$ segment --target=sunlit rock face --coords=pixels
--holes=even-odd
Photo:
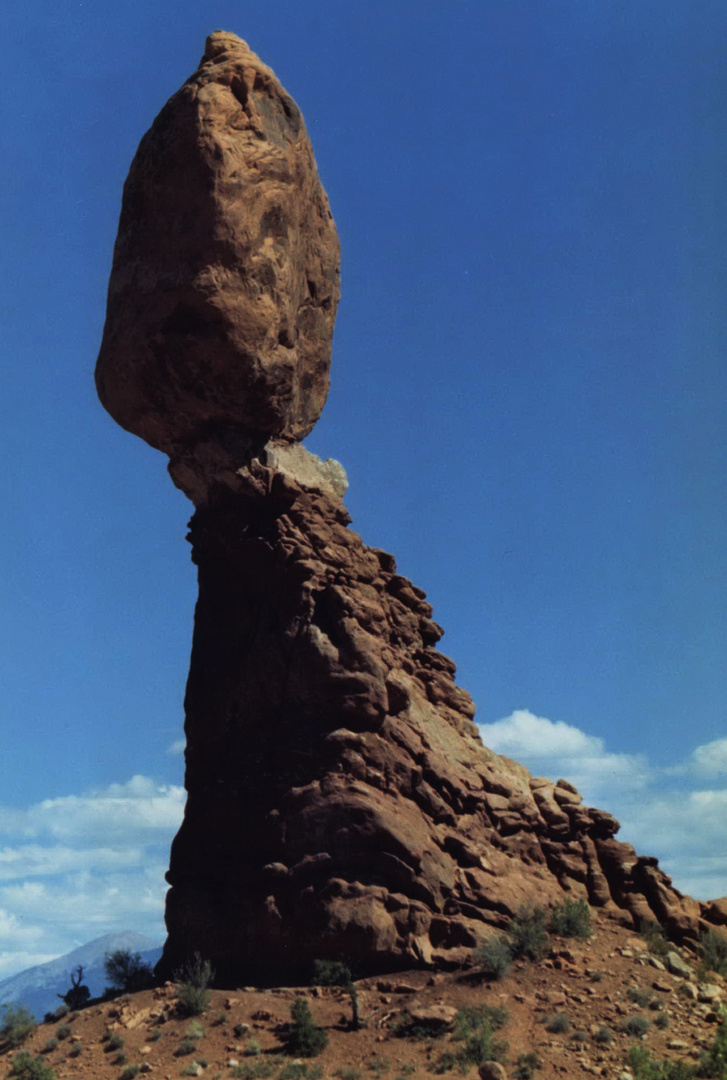
[[[525,768],[488,750],[479,740],[471,698],[455,681],[455,663],[435,648],[442,634],[423,592],[398,572],[394,557],[361,541],[341,500],[347,481],[338,462],[321,462],[297,443],[315,424],[326,397],[333,323],[338,295],[338,242],[300,114],[271,72],[238,37],[220,32],[209,37],[201,66],[164,108],[138,149],[126,186],[97,375],[100,398],[118,422],[169,454],[171,476],[197,505],[189,530],[200,585],[185,706],[187,807],[172,849],[166,914],[168,937],[157,973],[166,978],[196,953],[211,962],[222,985],[307,979],[314,959],[345,959],[359,973],[468,963],[474,945],[525,907],[581,897],[631,926],[655,918],[676,938],[696,938],[704,916],[725,923],[725,905],[706,910],[678,893],[655,863],[614,838],[619,826],[609,814],[585,807],[571,783],[532,777]]]
[[[332,333],[339,293],[339,243],[300,111],[272,72],[236,35],[217,31],[209,37],[199,68],[167,103],[140,144],[126,181],[108,294],[107,318],[96,373],[98,390],[103,404],[119,423],[174,458],[203,442],[238,447],[246,442],[304,438],[318,419],[328,391]]]

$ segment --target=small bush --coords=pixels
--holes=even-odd
[[[76,1042],[69,1052],[69,1058],[76,1058],[80,1056],[82,1052],[82,1045]]]
[[[56,1080],[56,1073],[49,1063],[38,1057],[34,1057],[26,1051],[21,1051],[13,1060],[9,1076],[18,1080]]]
[[[233,1031],[236,1038],[240,1039],[244,1039],[249,1033],[250,1029],[250,1025],[246,1023],[239,1023],[234,1026]]]
[[[105,1047],[104,1052],[107,1053],[122,1049],[124,1045],[124,1037],[115,1032],[110,1032],[107,1039],[105,1039]]]
[[[257,1056],[261,1054],[261,1044],[256,1040],[250,1040],[247,1045],[244,1053],[248,1056]]]
[[[508,1044],[494,1037],[494,1033],[507,1022],[508,1017],[507,1010],[485,1006],[477,1006],[458,1010],[453,1035],[453,1041],[461,1041],[465,1044],[454,1051],[447,1051],[441,1055],[435,1067],[435,1072],[443,1073],[457,1067],[464,1071],[466,1066],[480,1064],[492,1060],[503,1060],[507,1052]]]
[[[651,954],[658,957],[664,956],[669,952],[671,947],[663,929],[659,923],[645,919],[641,924],[639,932],[644,939]]]
[[[657,1028],[661,1030],[664,1030],[668,1028],[670,1024],[670,1020],[668,1014],[664,1012],[662,1012],[655,1018],[654,1023]]]
[[[237,1080],[266,1080],[272,1077],[278,1066],[272,1061],[266,1060],[261,1060],[254,1063],[243,1063],[233,1067],[230,1075]]]
[[[196,1049],[197,1044],[195,1039],[188,1036],[185,1036],[174,1051],[174,1056],[177,1057],[186,1056],[193,1053]]]
[[[485,977],[495,980],[502,978],[510,972],[512,956],[508,943],[501,937],[491,935],[473,950],[473,963]]]
[[[67,1038],[71,1035],[72,1031],[72,1027],[67,1024],[59,1026],[56,1030],[56,1035],[59,1040],[63,1040]]]
[[[360,1069],[353,1067],[348,1067],[346,1068],[341,1068],[337,1069],[333,1076],[340,1080],[360,1080],[362,1073]]]
[[[723,976],[727,976],[727,936],[709,929],[701,938],[700,942],[702,953],[703,963],[707,969]]]
[[[512,920],[508,928],[510,939],[510,950],[513,957],[517,958],[521,957],[536,961],[544,958],[550,950],[550,941],[546,927],[546,911],[542,908],[537,906],[531,909],[521,909],[515,919]]]
[[[140,953],[133,953],[127,949],[119,949],[106,955],[104,962],[104,971],[108,985],[107,989],[114,993],[133,993],[147,988],[153,984],[153,973],[151,967],[142,961]]]
[[[219,1012],[210,1021],[211,1025],[217,1027],[222,1026],[226,1023],[228,1018],[226,1012]]]
[[[42,1048],[41,1053],[46,1054],[54,1052],[58,1047],[59,1043],[58,1039],[54,1037],[49,1037],[46,1041]]]
[[[545,1027],[549,1033],[567,1033],[570,1029],[571,1023],[569,1018],[566,1014],[558,1012],[546,1020]]]
[[[367,1063],[367,1068],[378,1077],[389,1071],[391,1065],[387,1059],[376,1056]]]
[[[698,1070],[700,1076],[718,1078],[722,1080],[727,1076],[727,1017],[723,1011],[722,1021],[711,1046],[700,1058]]]
[[[572,1033],[571,1037],[571,1041],[579,1043],[584,1043],[588,1041],[588,1033],[584,1030],[577,1030]]]
[[[592,932],[592,922],[590,908],[584,899],[574,900],[566,898],[561,902],[555,904],[551,910],[548,927],[551,932],[564,937],[587,941]]]
[[[37,1026],[35,1019],[29,1009],[22,1005],[7,1005],[5,1009],[4,1015],[0,1024],[0,1039],[12,1048],[18,1047],[36,1030]]]
[[[209,961],[203,960],[198,952],[193,957],[173,973],[174,981],[179,984],[177,988],[177,1009],[180,1014],[186,1016],[195,1016],[204,1014],[209,1007],[211,996],[208,989],[214,978],[214,972]]]
[[[635,1080],[692,1080],[698,1073],[696,1069],[684,1061],[660,1061],[651,1057],[647,1048],[640,1045],[634,1045],[629,1050],[628,1061]]]
[[[292,1062],[285,1065],[278,1075],[277,1080],[322,1080],[324,1075],[323,1071],[319,1065],[311,1065],[301,1062]],[[340,1070],[333,1075],[338,1077],[342,1076],[347,1070]],[[359,1075],[357,1070],[352,1070]]]
[[[135,1077],[140,1073],[140,1065],[136,1064],[126,1065],[118,1080],[135,1080]]]
[[[148,1036],[148,1041],[153,1043],[160,1041],[163,1036],[163,1032],[161,1028],[157,1027],[152,1030]]]
[[[126,1053],[122,1049],[116,1056],[113,1060],[113,1065],[119,1066],[126,1065],[128,1059]]]
[[[602,1024],[594,1034],[594,1041],[599,1044],[604,1045],[610,1045],[613,1040],[613,1032],[606,1026]]]
[[[188,1025],[185,1030],[185,1037],[198,1040],[205,1036],[205,1029],[203,1025],[195,1021]]]
[[[287,1034],[287,1052],[293,1056],[313,1057],[321,1053],[328,1043],[328,1036],[326,1032],[315,1026],[308,1003],[304,998],[297,998],[291,1005],[291,1022]]]
[[[414,1020],[408,1012],[404,1011],[396,1022],[392,1025],[391,1032],[395,1037],[419,1041],[423,1041],[438,1037],[445,1033],[440,1022],[429,1024],[425,1021]]]
[[[639,987],[629,987],[627,994],[630,1001],[644,1008],[649,1007],[654,996],[650,990]]]
[[[622,1026],[622,1031],[630,1036],[642,1038],[650,1028],[650,1023],[647,1018],[639,1015],[635,1015],[624,1019]]]
[[[519,1055],[516,1065],[512,1075],[517,1080],[531,1080],[535,1070],[539,1067],[540,1063],[537,1053],[531,1052]]]

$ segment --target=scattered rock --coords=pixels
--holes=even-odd
[[[431,1030],[444,1032],[452,1029],[457,1015],[457,1009],[450,1006],[433,1004],[425,1006],[416,1007],[409,1010],[409,1014],[414,1023],[421,1023]]]
[[[507,1080],[507,1073],[503,1065],[496,1061],[489,1061],[482,1063],[479,1067],[479,1074],[480,1080]]]
[[[667,970],[671,973],[685,979],[689,979],[694,976],[694,972],[690,965],[686,963],[678,953],[674,951],[670,951],[665,955],[664,962]]]

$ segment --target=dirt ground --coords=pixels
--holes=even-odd
[[[695,972],[687,977],[670,973],[640,937],[597,914],[588,943],[555,938],[550,956],[537,962],[518,961],[504,979],[487,982],[470,971],[443,973],[416,971],[356,983],[364,1026],[351,1031],[348,994],[337,988],[308,987],[261,990],[249,987],[211,991],[211,1005],[200,1018],[178,1016],[174,984],[104,1002],[39,1026],[20,1048],[43,1058],[59,1079],[113,1080],[148,1075],[154,1080],[167,1080],[196,1075],[210,1079],[345,1080],[424,1078],[442,1073],[442,1056],[463,1046],[451,1029],[416,1040],[395,1032],[410,1011],[441,1005],[454,1010],[485,1005],[505,1008],[508,1019],[496,1037],[506,1042],[505,1071],[508,1077],[522,1076],[522,1055],[537,1054],[534,1078],[577,1077],[588,1074],[627,1080],[629,1047],[640,1042],[657,1058],[694,1063],[713,1040],[720,1022],[719,1005],[727,996],[724,980],[716,975],[697,977],[698,958],[680,950]],[[284,1036],[294,998],[305,996],[316,1024],[328,1032],[328,1045],[318,1056],[302,1060],[285,1053]],[[0,1077],[9,1076],[18,1048],[0,1050]],[[641,1037],[621,1030],[632,1017],[642,1017],[649,1029]],[[462,1072],[455,1066],[447,1075],[478,1077],[478,1066],[472,1064]]]

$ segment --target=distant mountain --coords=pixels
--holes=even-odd
[[[58,996],[64,994],[71,986],[71,975],[81,964],[84,968],[83,983],[89,987],[92,997],[103,993],[107,983],[104,971],[104,961],[107,954],[123,948],[141,955],[143,961],[153,967],[161,955],[161,947],[145,936],[131,931],[114,934],[107,934],[88,943],[59,958],[27,969],[0,982],[0,1004],[22,1004],[31,1010],[37,1019],[42,1019],[45,1014],[54,1010],[62,1003]]]

